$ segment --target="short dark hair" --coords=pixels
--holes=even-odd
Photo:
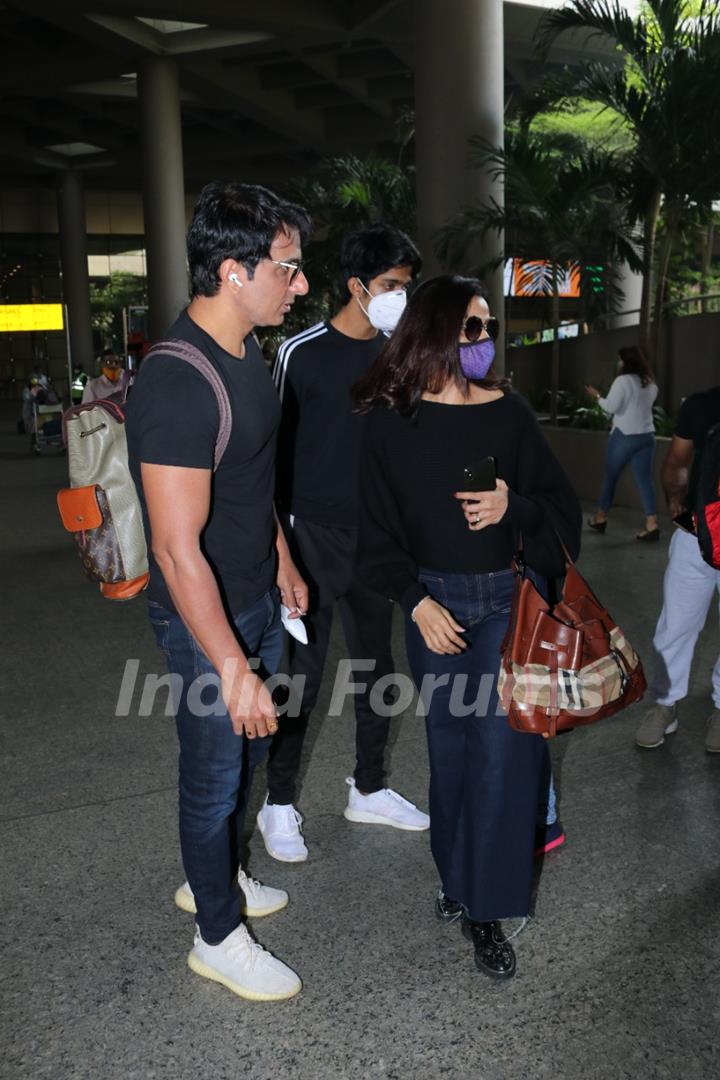
[[[341,247],[340,262],[342,278],[341,296],[344,303],[351,295],[347,287],[347,280],[352,277],[356,277],[367,287],[372,279],[394,267],[410,265],[413,278],[418,275],[422,266],[422,259],[416,246],[406,234],[393,226],[378,223],[373,225],[354,230],[344,236]]]
[[[654,381],[652,370],[648,359],[645,353],[639,346],[632,345],[621,347],[618,351],[618,355],[623,364],[623,374],[631,374],[636,375],[640,378],[642,387],[645,387]]]
[[[415,413],[423,392],[439,393],[450,378],[465,392],[470,385],[460,366],[459,339],[468,305],[475,295],[487,299],[485,287],[479,279],[456,275],[440,275],[421,284],[411,297],[398,325],[368,372],[352,390],[356,411],[364,413],[381,404],[409,416]],[[483,380],[473,380],[475,385],[490,389],[509,389],[509,381],[499,377],[491,371]]]
[[[297,231],[302,243],[308,239],[311,231],[311,221],[304,208],[281,198],[265,187],[235,182],[214,181],[202,188],[187,235],[187,250],[193,296],[214,296],[219,288],[218,270],[224,260],[233,259],[242,264],[252,279],[256,267],[261,260],[269,257],[270,247],[278,234]]]

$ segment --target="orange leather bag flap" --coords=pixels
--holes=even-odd
[[[63,489],[57,493],[57,502],[60,514],[64,527],[71,532],[90,530],[100,527],[103,521],[102,513],[97,498],[95,485]]]
[[[134,579],[128,581],[115,583],[100,583],[100,591],[103,597],[108,599],[122,601],[132,599],[146,588],[149,582],[149,572]]]

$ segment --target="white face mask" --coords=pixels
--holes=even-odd
[[[407,302],[407,296],[404,289],[389,291],[373,296],[361,281],[361,285],[370,298],[367,309],[358,299],[359,304],[373,326],[388,336],[394,331],[405,309]]]

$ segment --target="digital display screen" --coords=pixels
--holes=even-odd
[[[553,270],[552,263],[546,260],[523,261],[517,258],[506,259],[504,270],[504,294],[508,296],[527,297],[548,296],[552,294],[552,278]],[[559,296],[577,298],[581,295],[579,271],[574,267],[557,266],[558,274]]]
[[[0,332],[48,331],[64,329],[63,305],[59,303],[30,303],[28,304],[0,304]]]

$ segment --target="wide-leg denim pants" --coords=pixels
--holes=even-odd
[[[182,677],[182,691],[176,713],[176,725],[179,744],[179,832],[184,869],[197,905],[197,920],[204,942],[217,945],[240,923],[240,896],[235,885],[245,812],[255,767],[266,757],[270,737],[250,739],[235,733],[220,692],[219,677],[178,614],[150,601],[149,616],[159,645],[165,653],[169,671]],[[259,659],[258,673],[262,678],[276,673],[283,652],[278,591],[274,588],[250,607],[233,617],[238,639],[247,657]]]
[[[530,909],[533,869],[533,852],[541,771],[546,762],[547,748],[543,737],[512,731],[498,703],[497,684],[501,644],[507,628],[515,578],[510,569],[494,573],[463,575],[422,570],[419,577],[432,597],[448,609],[464,628],[468,649],[460,655],[441,655],[428,650],[416,625],[408,618],[406,631],[409,666],[425,705],[430,765],[430,830],[431,848],[445,895],[464,904],[471,918],[478,921],[527,916]],[[427,676],[437,677],[432,692]]]

